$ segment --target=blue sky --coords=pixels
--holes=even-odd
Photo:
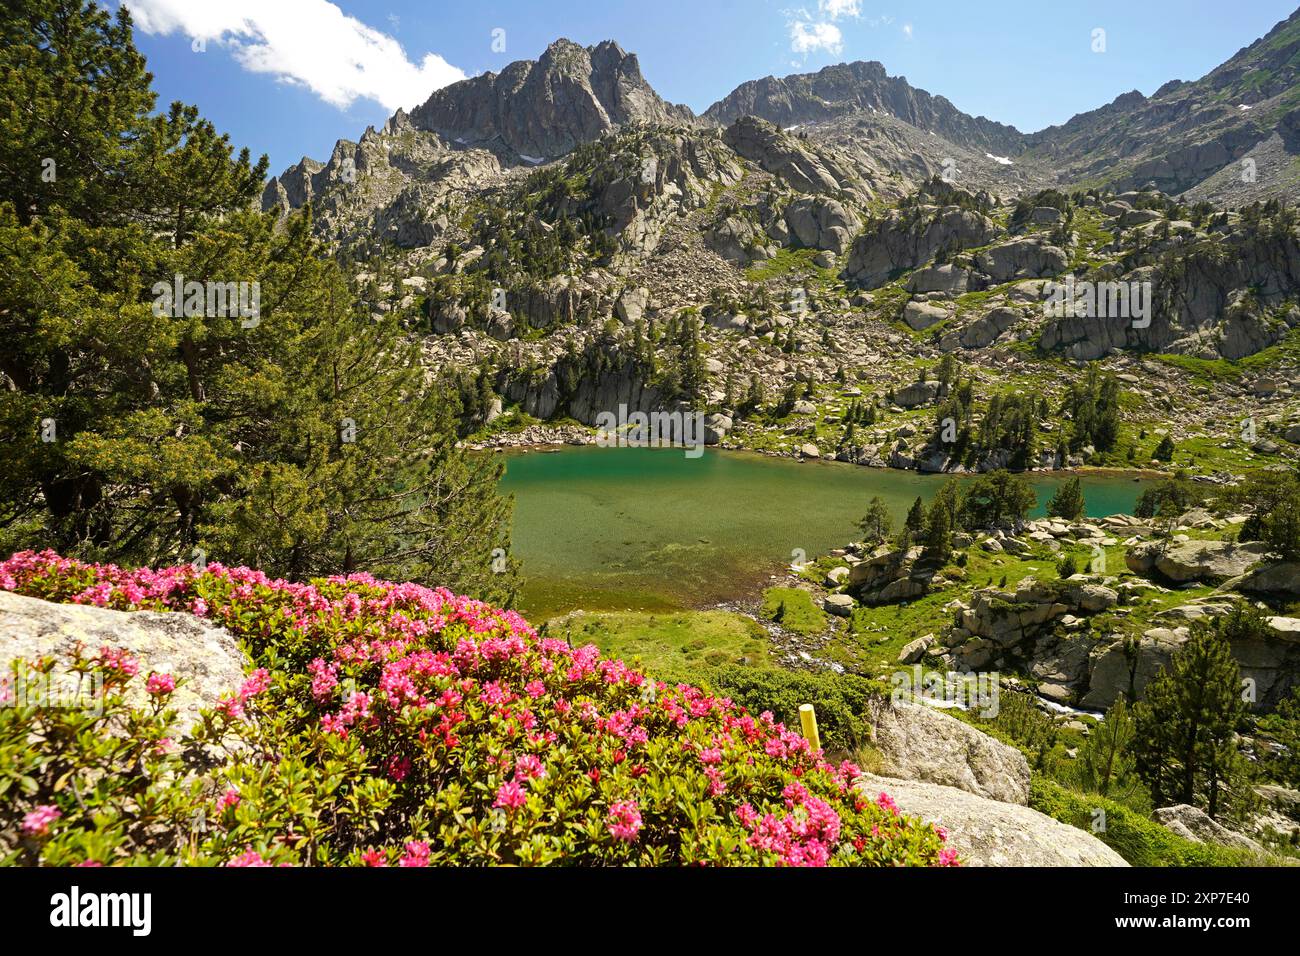
[[[1086,3],[1051,0],[895,0],[878,5],[866,0],[719,0],[503,0],[497,3],[420,0],[124,0],[137,17],[137,43],[148,58],[161,105],[177,99],[194,104],[238,145],[270,156],[272,174],[306,155],[325,160],[337,138],[357,139],[368,125],[381,125],[397,105],[415,106],[437,86],[535,56],[560,35],[588,45],[610,37],[639,56],[643,72],[662,96],[700,111],[747,79],[815,70],[838,61],[877,60],[912,84],[949,98],[958,108],[1033,131],[1097,107],[1134,88],[1148,95],[1169,79],[1196,79],[1292,13],[1294,0],[1179,0],[1092,0]],[[1105,52],[1093,52],[1096,29],[1105,30]]]

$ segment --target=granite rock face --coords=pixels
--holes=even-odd
[[[921,781],[905,780],[867,774],[856,785],[872,799],[883,791],[893,798],[902,813],[944,827],[948,832],[948,846],[957,850],[963,863],[969,866],[1129,866],[1121,856],[1091,834],[1058,821],[1026,806],[992,800],[955,788]]]
[[[52,603],[0,590],[0,660],[9,676],[14,659],[36,660],[44,656],[62,656],[81,644],[89,654],[104,646],[124,650],[137,660],[142,677],[154,671],[173,675],[178,685],[171,699],[181,726],[186,729],[199,718],[200,709],[213,707],[224,694],[237,690],[244,678],[247,660],[230,633],[186,612],[126,612],[81,605]],[[134,681],[128,701],[141,706],[147,697],[142,680]]]
[[[927,705],[899,702],[880,708],[874,720],[873,745],[883,758],[879,768],[881,774],[956,788],[993,801],[1024,805],[1028,803],[1030,771],[1026,758],[1021,752]]]
[[[536,61],[519,60],[504,68],[500,74],[486,73],[440,89],[410,114],[414,127],[435,132],[449,141],[471,146],[497,139],[525,161],[540,161],[565,155],[579,145],[596,139],[613,127],[636,122],[669,124],[694,120],[689,109],[664,102],[643,78],[636,55],[627,53],[612,40],[587,48],[563,38],[552,43]]]

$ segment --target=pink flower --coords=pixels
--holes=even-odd
[[[951,867],[959,865],[957,850],[946,848],[939,851],[938,862],[940,866]]]
[[[245,702],[251,698],[265,692],[270,686],[270,674],[265,668],[259,668],[251,673],[249,678],[243,682],[239,694],[240,698]]]
[[[102,665],[106,670],[112,671],[124,677],[134,677],[138,671],[138,664],[125,649],[112,648],[104,644],[100,650],[99,658]]]
[[[405,846],[405,853],[398,863],[399,867],[409,867],[414,868],[427,867],[429,863],[430,849],[428,843],[421,841],[410,841]]]
[[[518,783],[512,780],[502,784],[497,791],[493,806],[509,809],[515,809],[523,806],[526,802],[526,793]]]
[[[896,816],[897,816],[899,811],[895,802],[887,793],[881,792],[877,798],[876,803],[882,809],[887,811]]]
[[[147,681],[147,687],[148,693],[154,696],[167,696],[174,692],[176,684],[174,679],[171,675],[158,673],[155,672],[150,675]]]
[[[615,802],[611,807],[607,819],[607,825],[609,832],[615,839],[629,843],[635,841],[642,827],[642,819],[640,815],[637,802],[633,800]]]
[[[61,812],[54,805],[40,805],[24,816],[21,826],[23,832],[30,836],[44,836],[48,834],[50,825],[61,816]]]
[[[518,758],[515,764],[515,773],[517,778],[524,780],[543,777],[547,774],[541,761],[536,755],[527,754]]]
[[[368,867],[387,867],[387,856],[381,851],[372,849],[364,852],[361,856],[362,864]]]
[[[217,704],[216,710],[229,720],[241,720],[245,715],[243,700],[238,697],[224,697]]]
[[[227,809],[237,807],[242,799],[237,789],[233,788],[229,788],[219,799],[217,804],[219,812],[223,812]]]
[[[225,864],[227,867],[236,868],[254,868],[271,867],[274,865],[269,861],[264,859],[258,851],[248,848],[244,853]]]

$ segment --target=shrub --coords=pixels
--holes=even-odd
[[[691,673],[688,678],[713,693],[726,696],[753,713],[771,712],[780,722],[798,726],[800,705],[810,703],[815,705],[821,741],[827,750],[854,752],[866,742],[869,735],[872,708],[884,700],[890,691],[884,686],[857,675],[756,668],[731,665]],[[669,678],[667,673],[659,673],[659,678]]]
[[[1029,806],[1059,821],[1093,833],[1133,866],[1220,866],[1253,866],[1267,861],[1249,851],[1189,841],[1122,804],[1098,795],[1078,793],[1036,774],[1031,781]]]
[[[0,588],[54,601],[192,613],[224,626],[249,649],[257,670],[187,733],[172,726],[167,678],[154,674],[147,706],[128,705],[126,691],[151,678],[117,653],[71,659],[63,666],[105,676],[103,708],[56,709],[42,703],[0,709],[0,861],[31,863],[290,865],[571,864],[879,865],[956,863],[935,828],[899,814],[886,794],[872,801],[853,786],[860,771],[848,762],[833,767],[768,713],[755,717],[725,698],[654,680],[586,648],[539,637],[520,616],[442,590],[383,582],[363,574],[291,584],[245,568],[124,570],[26,552],[0,564]],[[206,754],[217,766],[188,774]]]

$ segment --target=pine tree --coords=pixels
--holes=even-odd
[[[922,498],[918,496],[911,506],[905,519],[904,528],[914,540],[925,528],[926,516],[926,509]]]
[[[1138,788],[1132,748],[1135,729],[1133,717],[1121,694],[1106,712],[1105,719],[1097,723],[1078,751],[1078,781],[1084,789],[1107,796],[1128,797]]]
[[[1085,511],[1085,500],[1082,492],[1080,478],[1072,477],[1059,487],[1047,505],[1047,515],[1054,517],[1058,517],[1068,520],[1076,520],[1082,517]]]
[[[927,516],[924,539],[924,557],[928,560],[940,565],[946,563],[952,552],[951,537],[952,526],[948,510],[943,507],[931,507]]]
[[[251,212],[267,163],[251,164],[191,108],[176,104],[156,117],[142,57],[134,50],[125,8],[112,20],[97,4],[58,0],[26,0],[0,18],[0,171],[0,267],[12,280],[0,287],[0,515],[0,548],[51,548],[79,557],[145,565],[204,558],[256,564],[270,574],[293,577],[358,570],[456,588],[486,598],[509,602],[515,585],[508,549],[509,505],[495,492],[499,467],[454,448],[459,400],[440,388],[426,388],[417,350],[394,319],[374,323],[356,304],[338,265],[311,239],[309,210],[278,226],[275,216]],[[260,304],[249,313],[207,302],[176,311],[164,308],[155,286],[171,287],[175,276],[201,283],[246,283]],[[44,184],[33,158],[45,153],[58,159],[56,180]]]
[[[1134,750],[1138,773],[1150,790],[1155,806],[1164,806],[1170,801],[1199,806],[1215,818],[1244,796],[1245,769],[1235,740],[1235,730],[1246,709],[1238,666],[1232,657],[1230,641],[1261,632],[1262,614],[1243,605],[1210,626],[1198,625],[1184,647],[1175,654],[1170,664],[1145,688],[1143,699],[1134,708],[1135,731]]]
[[[893,526],[893,519],[887,507],[882,499],[877,496],[871,499],[867,513],[859,524],[864,537],[864,543],[871,547],[875,547],[888,539],[892,532]]]

